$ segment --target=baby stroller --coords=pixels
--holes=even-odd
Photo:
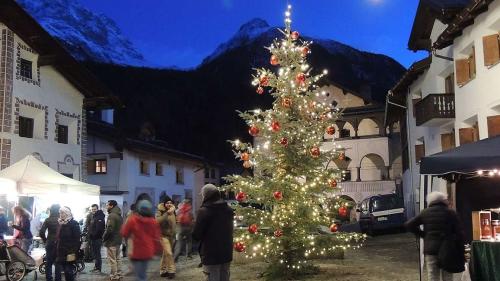
[[[5,272],[2,272],[5,274],[8,281],[22,281],[27,274],[32,271],[35,271],[35,280],[36,278],[36,265],[35,260],[20,248],[16,245],[8,246],[4,240],[0,240],[0,263],[4,263]]]
[[[84,251],[83,249],[79,249],[77,254],[77,258],[73,265],[74,274],[76,274],[78,272],[82,272],[85,268],[84,255]],[[46,273],[45,269],[46,265],[46,255],[44,254],[42,258],[42,263],[39,265],[38,270],[41,274],[45,274]]]

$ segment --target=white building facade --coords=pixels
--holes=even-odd
[[[206,183],[205,176],[205,160],[201,157],[169,149],[162,142],[148,141],[115,136],[113,125],[93,121],[89,121],[89,131],[87,151],[87,161],[88,182],[101,186],[101,204],[110,199],[114,199],[124,206],[125,212],[136,200],[138,195],[145,193],[149,195],[155,204],[159,203],[160,196],[164,193],[171,197],[177,203],[185,199],[191,199],[193,206],[201,205],[200,191],[202,186]],[[218,169],[208,169],[208,181],[218,183],[215,179],[218,175]]]
[[[403,179],[405,202],[415,207],[410,216],[418,212],[419,197],[421,182],[419,161],[423,157],[500,134],[500,107],[499,80],[500,70],[496,65],[500,59],[498,34],[500,30],[500,1],[473,1],[469,6],[449,7],[450,12],[443,12],[439,18],[428,11],[433,9],[421,1],[418,9],[408,47],[413,50],[429,50],[429,57],[413,64],[404,76],[393,89],[389,99],[406,107],[405,113],[399,121],[403,130],[403,156],[404,160]],[[443,179],[433,178],[431,189],[448,193],[453,203],[455,193],[455,185]],[[486,9],[475,17],[474,9]],[[469,20],[472,24],[463,26],[464,20]]]
[[[85,175],[84,168],[86,130],[84,105],[88,99],[107,91],[98,87],[92,88],[98,83],[44,30],[20,7],[13,1],[5,1],[0,4],[0,71],[0,168],[5,168],[30,154],[66,176],[82,181]]]
[[[389,130],[384,127],[384,110],[383,106],[372,104],[356,95],[336,86],[331,85],[322,89],[326,94],[320,101],[329,104],[333,104],[344,110],[341,120],[337,120],[334,125],[336,129],[334,136],[325,134],[321,150],[328,151],[338,146],[345,149],[345,160],[336,160],[330,163],[330,167],[346,170],[345,179],[340,183],[341,193],[345,198],[352,200],[357,204],[367,197],[380,194],[387,194],[396,192],[401,178],[402,163],[400,151],[399,132],[397,128]]]

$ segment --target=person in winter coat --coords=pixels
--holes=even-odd
[[[175,207],[170,197],[166,196],[162,199],[166,200],[164,202],[159,204],[157,210],[156,217],[158,224],[159,222],[162,237],[161,242],[163,250],[162,258],[160,264],[160,276],[169,278],[170,279],[174,279],[176,270],[173,254],[173,245],[175,233],[176,220],[175,215]]]
[[[54,204],[50,207],[49,216],[44,222],[39,232],[39,235],[45,245],[46,256],[45,273],[47,281],[53,281],[52,272],[52,267],[55,263],[56,259],[57,237],[57,232],[59,228],[59,216],[60,204]]]
[[[12,226],[15,230],[14,238],[17,245],[27,253],[31,254],[32,243],[33,241],[33,236],[31,232],[30,227],[31,214],[24,208],[20,206],[14,206],[13,211],[15,218],[15,222]]]
[[[207,281],[228,281],[230,277],[230,264],[232,260],[233,228],[233,222],[234,212],[221,197],[221,195],[217,187],[211,184],[206,184],[201,190],[203,202],[197,214],[197,218],[193,232],[193,238],[201,242],[200,254],[204,272]]]
[[[192,242],[193,220],[193,216],[191,203],[189,199],[187,199],[179,206],[177,218],[179,225],[179,231],[176,244],[175,249],[174,261],[177,262],[179,257],[184,249],[188,258],[192,258],[191,256]]]
[[[8,226],[7,219],[5,214],[5,210],[1,205],[0,208],[0,240],[4,240],[4,236],[7,232],[8,230]]]
[[[94,269],[90,272],[100,273],[102,268],[102,260],[101,256],[102,238],[104,233],[105,227],[105,216],[102,210],[101,211],[96,203],[91,206],[91,214],[92,214],[88,228],[88,235],[93,258],[95,259]]]
[[[155,220],[151,202],[146,200],[141,200],[135,205],[136,212],[132,213],[128,218],[121,231],[122,236],[126,239],[130,241],[128,248],[128,256],[133,266],[137,281],[147,281],[147,269],[149,261],[153,258],[155,254],[161,251],[160,239],[161,239],[159,223]]]
[[[428,281],[441,281],[441,275],[443,281],[453,281],[453,274],[440,268],[438,264],[438,254],[444,238],[456,237],[458,252],[462,254],[459,262],[456,266],[464,268],[465,259],[464,256],[464,236],[462,227],[459,219],[455,211],[448,208],[448,202],[446,194],[439,192],[431,192],[427,197],[428,207],[417,216],[405,223],[405,225],[409,231],[424,239],[424,254],[428,275]],[[419,228],[423,224],[423,231]]]
[[[120,230],[122,226],[123,220],[121,215],[121,211],[117,204],[116,200],[109,200],[106,206],[108,214],[105,231],[103,235],[103,243],[107,250],[108,263],[110,268],[110,280],[120,280],[122,277],[121,267],[120,246],[122,242],[122,238],[120,234]]]
[[[75,281],[74,263],[76,260],[77,254],[81,244],[80,241],[80,237],[81,233],[79,224],[73,218],[71,211],[69,207],[61,207],[59,211],[59,220],[58,218],[59,228],[57,232],[56,253],[55,281],[61,281],[62,270],[64,271],[65,281]]]

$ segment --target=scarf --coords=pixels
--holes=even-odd
[[[58,220],[59,224],[63,225],[68,223],[69,221],[73,219],[71,211],[69,207],[63,206],[65,207],[61,207],[59,211],[59,218]]]

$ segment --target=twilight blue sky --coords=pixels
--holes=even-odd
[[[362,50],[389,55],[407,67],[417,60],[424,57],[425,53],[413,53],[406,48],[417,5],[419,0],[246,0],[112,0],[79,0],[82,5],[95,12],[104,14],[116,21],[123,33],[144,56],[146,60],[160,66],[192,67],[197,65],[207,56],[213,52],[218,45],[230,39],[243,23],[257,17],[264,19],[272,26],[281,26],[287,3],[292,4],[292,26],[301,33],[318,38],[333,39]]]

